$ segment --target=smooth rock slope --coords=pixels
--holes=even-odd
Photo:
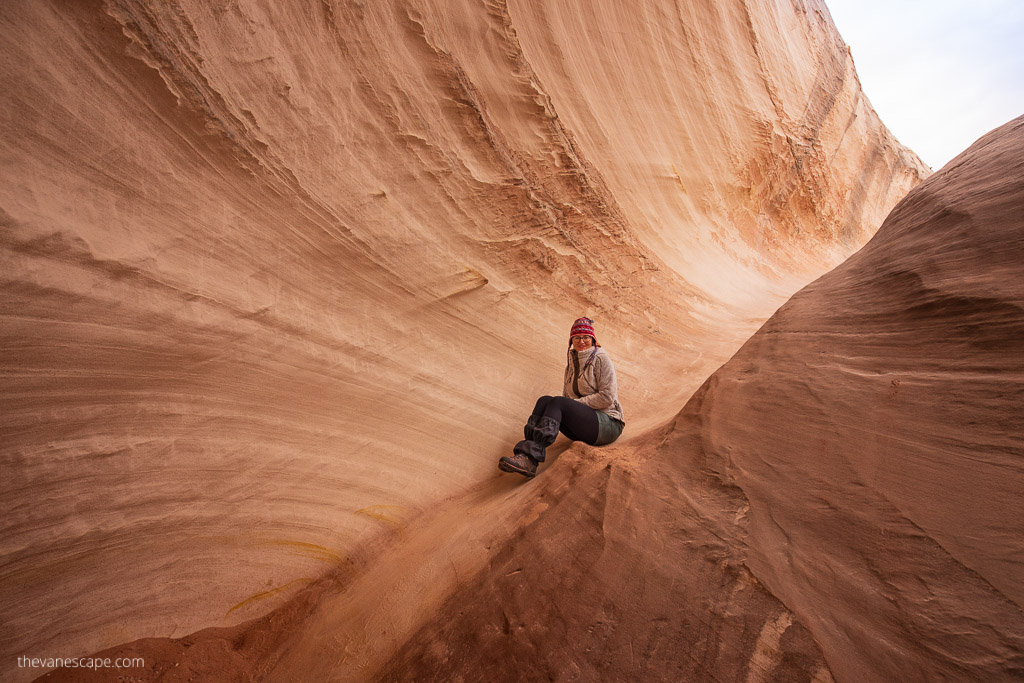
[[[423,559],[400,545],[423,510],[493,483],[495,459],[514,441],[534,397],[557,387],[567,325],[580,314],[591,314],[617,364],[629,438],[664,422],[789,294],[861,246],[894,203],[929,172],[885,130],[860,91],[851,61],[821,2],[550,2],[167,2],[38,0],[0,5],[0,349],[0,625],[0,676],[21,679],[14,657],[71,657],[145,636],[178,637],[208,626],[231,626],[265,613],[321,576],[365,566],[385,547],[413,566]],[[441,561],[432,582],[438,602],[458,580]],[[452,567],[470,571],[488,555],[453,551]],[[395,617],[409,633],[419,626],[418,612]],[[379,640],[371,658],[386,661],[391,641]],[[394,586],[411,585],[395,566]]]
[[[660,680],[1014,681],[1024,676],[1024,497],[1024,171],[1024,116],[990,133],[906,196],[863,250],[795,295],[705,384],[667,427],[611,452],[583,448],[552,466],[537,497],[547,509],[504,545],[487,568],[451,597],[439,614],[406,643],[387,668],[386,680],[482,673],[483,679]]]
[[[1014,681],[1024,674],[1021,539],[1024,534],[1024,426],[1019,408],[1024,392],[1024,116],[990,134],[906,196],[865,249],[794,296],[706,383],[670,423],[623,444],[597,449],[575,444],[527,486],[496,479],[418,519],[401,542],[351,572],[330,577],[263,619],[232,629],[211,629],[177,641],[150,638],[108,651],[107,656],[145,656],[151,673],[228,680],[247,675],[267,680],[429,680]]]

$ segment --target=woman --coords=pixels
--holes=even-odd
[[[545,449],[553,443],[560,431],[573,441],[580,441],[596,446],[610,444],[618,438],[624,426],[622,408],[618,401],[616,375],[610,358],[597,342],[592,319],[580,318],[575,321],[570,331],[569,350],[562,397],[542,396],[537,402],[524,428],[524,439],[514,446],[512,457],[504,456],[499,461],[499,469],[532,477],[536,475],[537,464],[545,460]]]

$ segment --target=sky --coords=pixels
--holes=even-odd
[[[1024,0],[824,0],[845,43],[850,47],[862,88],[888,130],[936,171],[987,132],[1024,113]]]

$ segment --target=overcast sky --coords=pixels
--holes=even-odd
[[[904,144],[913,150],[936,171],[986,132],[1024,113],[1024,0],[824,0],[843,39],[849,45],[863,89],[885,125]]]

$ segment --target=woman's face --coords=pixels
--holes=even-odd
[[[588,335],[578,336],[571,336],[571,341],[573,348],[578,352],[588,351],[591,347],[594,339]]]

